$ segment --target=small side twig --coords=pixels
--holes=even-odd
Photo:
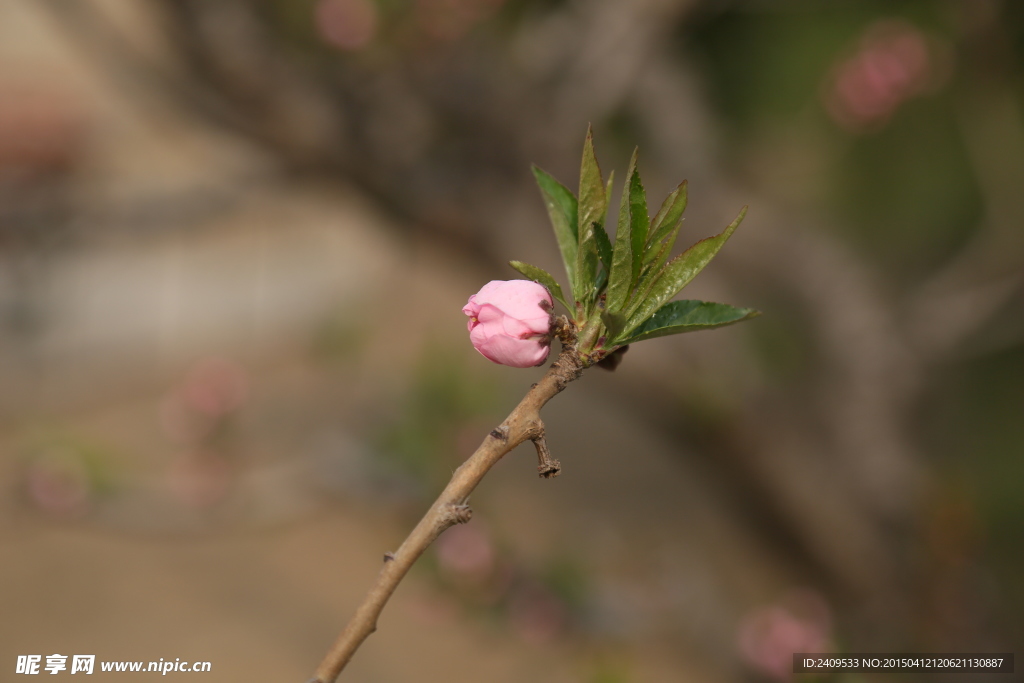
[[[531,438],[536,448],[538,457],[538,472],[540,477],[545,478],[552,478],[559,475],[561,468],[560,461],[552,458],[546,441],[544,428],[542,424],[539,428],[539,434]]]
[[[532,386],[528,393],[501,425],[490,432],[478,448],[454,473],[449,483],[432,506],[398,549],[385,555],[382,568],[363,601],[308,683],[333,683],[365,639],[376,630],[378,618],[388,600],[416,560],[443,531],[455,524],[468,522],[472,513],[466,502],[472,492],[491,468],[506,454],[525,441],[532,440],[537,449],[540,475],[546,477],[556,476],[560,468],[558,461],[552,459],[546,443],[540,409],[569,383],[580,376],[584,366],[576,350],[575,333],[570,323],[563,317],[556,321],[554,331],[561,341],[562,348],[558,358],[539,382]]]

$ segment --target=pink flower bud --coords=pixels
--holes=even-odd
[[[546,287],[534,282],[525,280],[495,281],[488,282],[478,293],[470,297],[462,311],[471,318],[468,324],[471,342],[480,353],[493,362],[514,367],[526,368],[543,364],[549,354],[552,299]]]

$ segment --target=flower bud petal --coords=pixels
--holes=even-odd
[[[543,363],[549,353],[552,299],[547,289],[535,282],[524,280],[492,281],[471,297],[462,310],[470,319],[468,326],[471,341],[478,352],[494,362],[515,367],[531,367]]]

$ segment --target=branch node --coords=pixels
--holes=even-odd
[[[494,438],[499,440],[504,443],[508,441],[509,429],[507,425],[501,425],[490,432],[490,436]]]
[[[469,522],[472,516],[472,510],[468,505],[462,504],[460,505],[452,504],[447,505],[442,517],[446,527],[458,524],[464,524]]]
[[[385,563],[390,561],[394,561],[395,560],[395,556],[393,552],[386,552],[385,554],[384,552],[383,560]]]
[[[556,337],[558,337],[563,346],[570,347],[574,346],[577,340],[577,336],[573,324],[569,321],[567,317],[563,315],[556,319],[553,330]]]

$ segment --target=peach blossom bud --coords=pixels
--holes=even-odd
[[[522,368],[541,365],[549,354],[552,299],[545,286],[526,280],[494,281],[488,282],[478,293],[470,297],[462,311],[470,317],[468,328],[473,345],[484,356],[495,363]]]

